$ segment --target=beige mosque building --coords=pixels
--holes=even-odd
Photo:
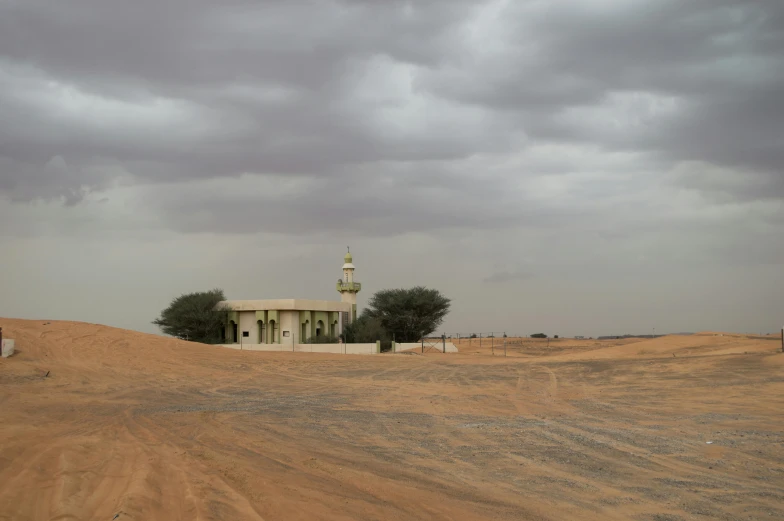
[[[323,336],[337,337],[342,334],[344,326],[357,319],[356,295],[361,289],[361,284],[354,280],[354,264],[350,251],[344,256],[343,277],[337,281],[336,289],[341,295],[341,301],[293,299],[261,300],[230,300],[219,303],[229,309],[225,331],[225,343],[245,345],[250,348],[267,344],[289,345],[306,344],[312,337]]]

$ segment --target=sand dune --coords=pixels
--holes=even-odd
[[[5,335],[16,339],[17,354],[0,362],[0,520],[261,520],[478,519],[595,520],[784,519],[784,358],[777,338],[719,333],[609,341],[559,339],[550,343],[511,338],[506,358],[488,345],[460,344],[461,354],[385,355],[375,357],[234,351],[90,324],[0,319]]]

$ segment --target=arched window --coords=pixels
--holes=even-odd
[[[276,334],[277,336],[277,325],[274,319],[273,320],[268,321],[268,330],[267,332],[269,340],[269,343],[276,343],[277,341]]]
[[[237,323],[232,320],[231,322],[230,320],[231,335],[231,339],[232,343],[238,343],[238,327]]]

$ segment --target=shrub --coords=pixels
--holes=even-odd
[[[227,310],[217,307],[219,303],[225,299],[223,291],[219,289],[214,289],[209,291],[184,294],[172,300],[168,307],[161,312],[160,316],[153,321],[165,334],[190,341],[213,344],[222,342]]]

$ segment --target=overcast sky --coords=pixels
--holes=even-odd
[[[715,330],[746,332],[776,331],[784,322],[784,4],[779,0],[596,0],[424,1],[0,0],[0,317],[83,320],[156,333],[151,321],[175,295],[221,286],[229,298],[340,298],[335,289],[346,247],[350,244],[362,288],[360,307],[378,289],[424,285],[437,288],[454,301],[444,332],[494,332],[578,335]]]

